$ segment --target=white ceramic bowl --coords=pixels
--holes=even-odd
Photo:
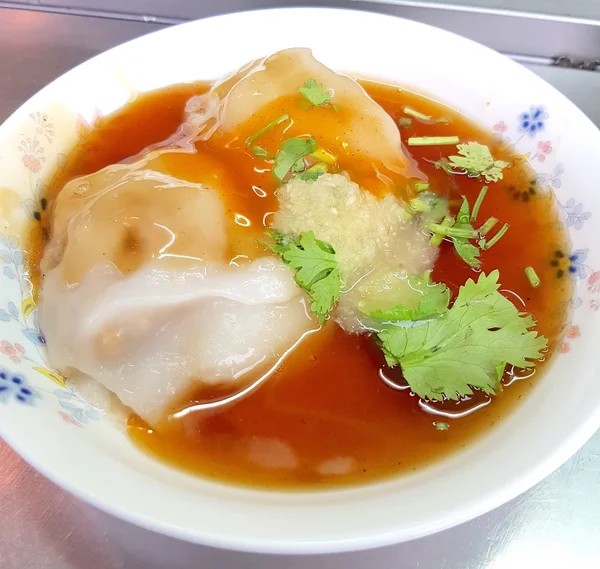
[[[292,553],[329,552],[373,547],[423,536],[467,520],[506,502],[542,479],[574,453],[600,425],[600,382],[598,378],[597,340],[600,330],[600,230],[594,219],[600,217],[600,199],[596,172],[600,159],[600,132],[572,103],[532,73],[491,50],[441,30],[392,17],[359,12],[322,9],[278,9],[218,17],[160,31],[108,51],[65,74],[23,105],[0,129],[0,384],[0,435],[43,474],[78,497],[135,524],[182,539],[230,549]],[[38,331],[30,287],[23,275],[23,248],[27,242],[28,217],[40,212],[44,181],[64,163],[64,156],[99,117],[117,109],[137,93],[175,83],[216,78],[250,60],[286,47],[311,46],[317,58],[335,69],[405,85],[447,103],[514,144],[519,152],[527,155],[540,183],[555,194],[559,219],[570,230],[569,277],[576,281],[573,324],[549,370],[525,402],[494,430],[462,452],[414,475],[355,489],[308,493],[270,493],[219,485],[176,471],[138,452],[118,429],[46,367],[43,338]]]

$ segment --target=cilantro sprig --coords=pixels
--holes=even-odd
[[[480,251],[489,249],[501,239],[510,228],[506,222],[499,231],[489,239],[485,237],[498,222],[496,218],[491,217],[476,230],[473,225],[477,218],[484,198],[488,190],[488,186],[483,186],[477,198],[472,211],[470,211],[469,203],[466,197],[462,196],[463,200],[456,218],[446,216],[440,223],[428,222],[425,227],[432,232],[431,243],[436,246],[440,245],[445,237],[451,240],[458,255],[470,266],[474,268],[481,268]],[[475,241],[476,245],[470,241]]]
[[[480,233],[474,229],[470,221],[469,206],[467,199],[463,196],[463,201],[456,218],[446,216],[440,223],[435,223],[431,222],[426,225],[427,229],[432,232],[431,243],[436,246],[440,245],[445,237],[451,240],[458,255],[469,265],[474,268],[478,268],[482,265],[479,258],[480,252],[480,248],[469,241],[472,240],[478,240]]]
[[[454,303],[450,309],[435,318],[421,321],[412,320],[385,324],[377,334],[389,366],[400,365],[404,376],[414,393],[423,398],[431,400],[455,399],[472,394],[473,387],[491,395],[501,390],[501,378],[507,364],[524,368],[533,367],[547,345],[547,339],[534,330],[536,323],[532,316],[520,313],[510,301],[499,293],[499,272],[495,270],[488,275],[482,273],[476,282],[470,279],[461,287]]]
[[[440,168],[450,174],[462,173],[466,173],[469,177],[484,178],[486,182],[497,182],[503,178],[503,169],[510,165],[507,162],[494,159],[488,147],[476,142],[470,142],[457,145],[458,155],[449,156],[448,159],[442,159],[435,162],[436,168]]]
[[[467,264],[474,268],[478,268],[482,265],[479,257],[480,251],[478,247],[469,242],[468,238],[452,237],[452,242],[457,253]],[[471,217],[468,200],[463,196],[463,201],[460,209],[457,215],[454,228],[472,230],[474,229],[471,223]]]
[[[284,141],[280,145],[280,150],[276,153],[273,171],[274,175],[281,181],[291,172],[294,173],[303,172],[306,168],[304,158],[317,151],[317,143],[314,137],[308,138],[290,138]]]
[[[409,277],[409,281],[408,285],[411,291],[418,294],[418,301],[414,307],[408,307],[404,305],[397,305],[391,308],[373,311],[368,315],[372,318],[386,322],[411,321],[415,321],[439,316],[447,311],[450,299],[450,292],[444,284],[440,283],[432,283],[430,270],[422,277]]]
[[[325,106],[331,102],[331,93],[324,89],[323,84],[319,83],[313,78],[309,78],[299,90],[300,94],[304,96],[307,100],[315,106]]]
[[[279,255],[287,265],[296,270],[295,277],[296,282],[307,292],[311,302],[311,309],[321,323],[325,321],[339,297],[341,285],[340,272],[333,247],[329,244],[317,239],[312,231],[301,233],[298,238],[274,231],[266,233],[276,242],[267,246],[273,251]]]

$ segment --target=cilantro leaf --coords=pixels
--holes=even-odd
[[[451,237],[453,244],[457,253],[466,263],[472,267],[477,268],[481,267],[481,262],[479,258],[480,250],[478,247],[469,242],[468,238]],[[453,227],[459,229],[464,229],[473,230],[473,227],[470,221],[470,210],[468,200],[463,195],[463,201],[460,209],[458,213]]]
[[[419,296],[418,302],[415,308],[410,308],[404,305],[400,304],[388,309],[373,311],[369,316],[376,319],[389,322],[406,321],[414,321],[439,316],[447,311],[450,298],[450,292],[444,284],[431,282],[430,277],[430,272],[427,272],[424,278],[418,278],[413,276],[409,277],[409,284],[410,290],[416,292]]]
[[[479,258],[480,250],[476,245],[474,245],[464,238],[452,238],[453,245],[458,255],[470,266],[474,268],[480,268],[481,262]]]
[[[456,221],[455,226],[459,225],[462,226],[466,226],[468,225],[471,230],[472,228],[470,221],[470,208],[468,200],[465,196],[460,196],[464,199],[459,210],[456,217]]]
[[[481,274],[477,282],[470,279],[460,288],[457,298],[450,310],[438,318],[406,326],[407,322],[396,325],[387,324],[378,334],[388,365],[400,365],[406,380],[414,393],[423,398],[434,400],[449,399],[456,400],[462,396],[471,394],[474,387],[490,395],[501,389],[500,380],[507,363],[518,367],[533,367],[547,344],[547,339],[531,329],[537,324],[530,315],[520,313],[512,303],[498,292],[499,286],[498,282],[499,272],[495,270],[488,275]]]
[[[311,309],[317,316],[320,323],[325,322],[329,313],[338,299],[341,286],[340,274],[338,270],[332,270],[329,274],[315,281],[310,287],[308,292],[311,302]]]
[[[450,156],[447,160],[443,159],[435,162],[435,167],[444,169],[448,173],[456,173],[454,169],[463,170],[471,177],[478,177],[483,176],[487,182],[496,182],[503,178],[502,170],[510,164],[500,160],[495,160],[487,146],[474,142],[470,142],[457,145],[458,155]]]
[[[297,178],[307,181],[314,181],[318,179],[321,175],[327,173],[327,165],[323,163],[317,163],[309,168],[303,172],[297,174]]]
[[[329,244],[317,239],[312,231],[301,233],[298,239],[282,233],[272,231],[267,234],[275,240],[274,244],[268,245],[270,249],[281,257],[284,262],[294,269],[296,269],[295,280],[308,294],[311,301],[311,309],[318,318],[319,322],[323,323],[339,297],[341,285],[340,275],[334,249]]]
[[[324,106],[330,104],[331,100],[331,95],[328,91],[324,90],[323,85],[319,83],[313,78],[308,78],[303,87],[299,88],[299,92],[311,103],[315,106]]]
[[[427,222],[424,226],[433,233],[430,241],[433,245],[438,246],[442,243],[445,236],[450,238],[458,255],[468,264],[472,267],[478,268],[482,265],[479,259],[480,249],[468,241],[471,239],[477,239],[480,234],[473,227],[470,220],[469,205],[468,201],[463,195],[463,201],[456,218],[446,216],[441,223]]]
[[[274,241],[274,243],[268,243],[260,242],[276,254],[281,256],[288,249],[290,245],[294,240],[290,234],[286,234],[272,230],[266,232],[267,236],[271,237]]]
[[[305,168],[303,158],[315,152],[317,148],[317,144],[314,136],[307,139],[303,138],[291,138],[286,140],[281,143],[280,148],[275,157],[275,164],[273,170],[274,175],[280,180],[283,180],[289,172],[302,172]]]

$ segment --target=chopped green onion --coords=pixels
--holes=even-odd
[[[404,128],[409,128],[412,126],[412,122],[413,122],[411,118],[403,117],[401,117],[397,120],[399,127]]]
[[[261,147],[256,145],[257,146],[251,146],[250,149],[251,153],[255,156],[260,157],[268,157],[268,153],[267,150]]]
[[[418,182],[414,184],[414,190],[418,193],[429,190],[430,186],[430,184],[425,182]]]
[[[333,106],[332,104],[332,108],[335,112],[339,112],[339,108],[338,106],[334,104]]]
[[[486,239],[484,238],[482,238],[478,240],[478,245],[481,250],[485,249],[486,243]]]
[[[246,145],[249,146],[258,139],[275,127],[281,124],[289,119],[289,114],[283,114],[270,122],[258,131],[247,138],[245,142]]]
[[[433,246],[437,246],[441,245],[442,241],[443,241],[444,235],[439,233],[434,233],[434,235],[430,238],[430,242]],[[441,227],[448,228],[454,224],[455,220],[450,217],[445,217],[442,221],[440,225]]]
[[[447,431],[450,427],[449,423],[443,422],[434,422],[433,424],[437,430],[442,431]]]
[[[524,272],[531,285],[533,288],[537,288],[541,285],[541,281],[534,269],[530,266],[529,266],[524,269]]]
[[[425,136],[423,137],[414,137],[408,138],[407,142],[409,146],[425,146],[448,145],[454,145],[459,144],[460,140],[458,136],[435,137],[433,136]]]
[[[469,239],[477,237],[477,232],[473,230],[457,228],[446,225],[448,224],[444,224],[428,223],[427,228],[435,234],[444,236]]]
[[[484,236],[488,234],[498,222],[499,221],[498,219],[494,217],[489,217],[486,221],[479,229],[479,233]]]
[[[432,119],[432,117],[419,112],[409,107],[404,107],[403,112],[407,115],[422,121],[425,121],[430,122]]]
[[[480,191],[472,210],[471,217],[471,221],[475,221],[478,215],[481,206],[486,194],[488,190],[488,186],[483,186]]]
[[[505,223],[501,228],[486,244],[485,249],[487,250],[489,249],[497,243],[504,235],[508,230],[509,228],[509,224]]]
[[[433,119],[430,115],[426,115],[409,107],[404,107],[403,110],[404,114],[417,119],[424,122],[432,122],[442,124],[447,124],[451,121],[447,118]],[[403,127],[403,124],[400,124],[401,118],[398,121],[401,127]]]

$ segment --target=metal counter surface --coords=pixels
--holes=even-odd
[[[559,470],[526,494],[493,512],[461,526],[421,540],[373,551],[317,557],[289,558],[223,552],[179,542],[138,529],[81,503],[50,483],[21,460],[10,448],[0,441],[0,569],[217,569],[600,569],[600,432],[573,458]],[[157,24],[0,9],[0,73],[1,79],[0,120],[4,120],[15,108],[51,80],[75,65],[104,50],[124,41],[160,28]],[[530,66],[573,100],[596,121],[600,123],[600,105],[595,109],[600,91],[600,73]]]

